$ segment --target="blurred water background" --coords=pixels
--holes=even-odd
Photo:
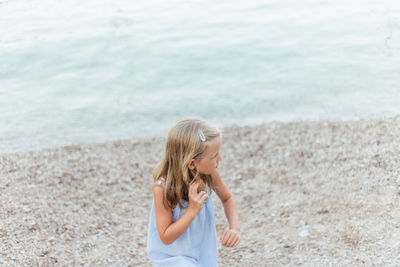
[[[0,0],[0,152],[30,150],[63,145],[128,138],[166,135],[170,126],[181,116],[198,116],[222,126],[234,124],[249,125],[272,121],[352,119],[350,118],[392,116],[400,114],[400,1],[374,0],[285,0],[239,0],[204,1],[118,0],[57,1],[49,0]]]

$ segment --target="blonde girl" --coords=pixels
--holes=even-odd
[[[220,241],[223,246],[230,247],[236,247],[240,241],[240,227],[236,204],[232,195],[221,178],[217,170],[221,157],[219,153],[222,141],[220,131],[214,126],[200,119],[186,118],[177,122],[168,133],[164,158],[153,173],[154,183],[152,189],[154,198],[149,220],[147,249],[148,255],[154,266],[180,266],[184,267],[199,266],[209,267],[218,266],[217,243],[213,204],[210,196],[213,190],[222,202],[229,225],[229,229],[221,236]]]

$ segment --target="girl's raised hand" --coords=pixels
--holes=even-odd
[[[222,245],[226,247],[230,247],[234,248],[235,247],[239,244],[240,240],[240,238],[239,231],[235,229],[230,229],[226,231],[220,239]]]
[[[204,202],[207,199],[208,195],[205,191],[196,192],[198,191],[198,187],[204,182],[201,181],[197,181],[189,185],[189,205],[188,210],[192,210],[197,215],[201,210],[203,206]]]

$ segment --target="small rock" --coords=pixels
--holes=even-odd
[[[312,227],[310,226],[305,226],[301,228],[299,232],[299,236],[301,237],[305,237],[309,236],[312,229]]]

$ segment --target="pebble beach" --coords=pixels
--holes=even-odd
[[[237,248],[224,248],[219,243],[219,266],[400,266],[400,117],[336,121],[304,121],[285,123],[272,122],[256,126],[231,126],[223,129],[222,159],[219,168],[222,177],[236,198],[241,222],[241,242]],[[94,144],[64,146],[36,151],[0,154],[0,266],[152,266],[146,254],[148,216],[152,202],[152,171],[163,156],[165,137],[120,140]],[[215,193],[211,195],[216,211],[217,236],[221,235],[228,227],[221,204]]]

